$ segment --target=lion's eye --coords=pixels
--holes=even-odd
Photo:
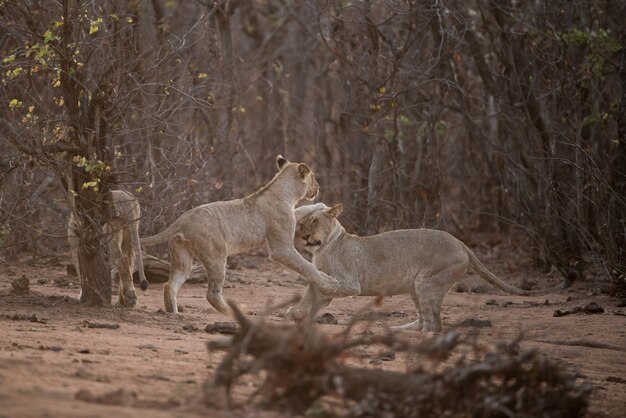
[[[316,219],[318,218],[314,218],[312,221],[312,225],[314,226],[316,225],[318,220]]]

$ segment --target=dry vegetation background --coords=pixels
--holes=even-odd
[[[273,176],[276,153],[312,165],[320,183],[322,202],[344,204],[343,222],[352,232],[367,234],[395,228],[424,227],[444,229],[467,241],[476,232],[496,241],[518,236],[516,247],[535,268],[567,274],[574,269],[581,278],[607,283],[616,294],[626,289],[626,3],[606,0],[544,1],[419,1],[159,0],[122,2],[79,0],[0,0],[0,254],[8,261],[29,253],[35,261],[67,252],[66,223],[71,210],[82,222],[81,270],[108,292],[88,295],[88,302],[107,305],[112,297],[101,226],[111,215],[107,191],[120,187],[135,194],[142,205],[141,235],[155,234],[186,210],[206,202],[241,197],[254,191]]]
[[[626,115],[624,99],[624,40],[625,6],[620,2],[599,1],[549,2],[481,1],[181,1],[165,0],[110,2],[62,0],[58,1],[1,1],[0,177],[2,181],[0,212],[2,253],[14,254],[29,251],[38,257],[64,250],[65,219],[70,205],[86,226],[82,235],[87,248],[101,248],[97,225],[107,220],[107,206],[98,203],[109,188],[121,187],[137,195],[143,207],[142,235],[160,230],[185,210],[201,203],[247,195],[273,176],[276,153],[311,164],[319,175],[322,201],[346,205],[344,221],[355,233],[370,233],[399,227],[430,227],[447,229],[463,239],[476,230],[503,235],[520,234],[528,238],[523,246],[536,266],[560,271],[598,269],[603,279],[624,286]],[[91,253],[81,259],[103,275],[105,259]]]

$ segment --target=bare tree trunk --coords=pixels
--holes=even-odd
[[[626,48],[626,29],[621,34],[622,49],[619,66],[619,72],[622,90],[621,102],[619,107],[617,149],[610,167],[609,180],[613,191],[609,209],[609,230],[610,240],[608,244],[609,254],[609,262],[613,265],[609,273],[621,293],[626,294],[626,172]]]
[[[369,233],[376,233],[390,228],[389,222],[392,211],[389,206],[387,197],[389,189],[389,151],[384,139],[377,139],[376,143],[369,167],[368,182],[367,209],[366,227]]]
[[[111,209],[111,202],[105,170],[95,180],[99,181],[98,186],[88,185],[94,181],[94,171],[88,172],[85,166],[79,167],[78,162],[72,162],[71,178],[67,184],[75,186],[67,193],[75,195],[75,214],[79,227],[78,233],[79,241],[78,257],[81,274],[81,302],[90,305],[109,305],[111,301],[111,290],[110,269],[105,257],[106,240],[102,233],[102,226],[110,219]],[[107,93],[99,90],[93,93],[93,101],[87,98],[88,92],[84,91],[73,61],[74,23],[78,21],[76,14],[78,8],[70,9],[71,0],[64,0],[63,9],[64,25],[62,31],[63,49],[61,59],[61,86],[70,127],[70,138],[80,151],[80,157],[90,158],[94,155],[100,161],[108,161],[105,154],[107,131],[106,118],[100,112],[101,102]]]
[[[224,181],[226,174],[232,167],[232,163],[236,146],[231,133],[233,126],[235,95],[235,72],[230,19],[238,5],[239,1],[224,1],[215,9],[214,20],[217,30],[220,49],[220,64],[221,80],[218,99],[220,107],[217,125],[217,136],[214,142],[213,158],[216,181],[223,186],[216,187],[216,198],[220,200],[230,194],[230,187]]]

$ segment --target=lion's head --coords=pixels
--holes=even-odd
[[[319,190],[319,186],[311,169],[305,163],[294,163],[290,162],[281,155],[276,156],[276,164],[280,173],[289,172],[294,176],[302,187],[303,194],[300,198],[305,198],[311,200],[315,198]]]
[[[314,253],[328,243],[329,238],[333,236],[335,231],[341,226],[336,218],[341,214],[343,207],[341,203],[330,208],[318,209],[313,211],[302,218],[298,225],[301,238],[307,251]]]

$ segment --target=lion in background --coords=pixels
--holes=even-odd
[[[119,293],[118,304],[132,308],[137,304],[137,296],[132,277],[136,262],[139,276],[141,289],[146,290],[149,284],[145,276],[143,262],[139,240],[139,220],[141,215],[139,202],[132,194],[121,190],[112,190],[111,194],[113,202],[113,216],[111,221],[103,226],[103,233],[108,235],[109,260],[113,270],[112,275],[117,271],[119,278]],[[72,263],[82,282],[78,259],[78,248],[80,244],[78,236],[78,224],[72,212],[68,221],[68,237]],[[82,300],[82,290],[78,298]]]

